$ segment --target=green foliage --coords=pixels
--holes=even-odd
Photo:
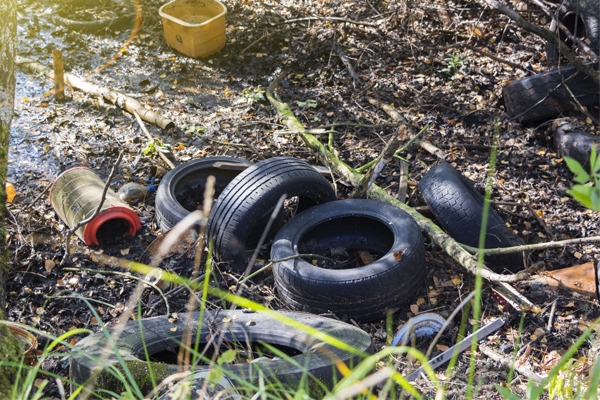
[[[569,169],[576,175],[573,180],[578,183],[566,192],[586,207],[596,211],[600,211],[600,157],[598,157],[594,146],[590,156],[590,173],[586,172],[579,162],[566,156],[563,157]]]
[[[153,154],[158,152],[159,151],[163,153],[170,153],[170,148],[169,150],[170,145],[162,143],[163,142],[158,139],[154,139],[155,143],[154,144],[149,142],[145,148],[142,152],[144,154]]]
[[[204,131],[205,129],[201,127],[194,125],[188,126],[187,133],[199,133]]]
[[[296,101],[296,103],[299,107],[304,108],[316,108],[318,105],[317,101],[309,99],[310,100],[302,101]]]
[[[265,101],[266,99],[264,93],[266,92],[257,90],[253,90],[252,92],[248,91],[244,91],[244,95],[247,99],[248,106],[254,103],[255,102],[261,101]]]
[[[457,50],[454,55],[443,59],[443,61],[447,62],[447,66],[443,69],[439,70],[439,72],[444,72],[449,75],[451,80],[455,80],[462,75],[466,75],[466,72],[464,71],[466,68],[464,61],[468,59],[466,56],[461,55],[459,51]]]

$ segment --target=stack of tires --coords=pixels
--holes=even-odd
[[[169,172],[159,187],[156,200],[157,218],[160,227],[166,231],[203,202],[202,195],[208,174],[216,177],[218,196],[211,210],[206,229],[207,243],[212,242],[215,261],[241,275],[248,267],[251,257],[262,237],[271,243],[271,260],[278,260],[273,267],[276,287],[282,299],[294,310],[317,313],[333,313],[340,317],[364,321],[385,317],[386,310],[405,304],[414,297],[426,274],[425,253],[422,235],[415,221],[406,212],[387,204],[370,200],[338,200],[330,182],[306,162],[290,157],[276,157],[250,165],[239,159],[207,158],[186,163]],[[291,219],[284,224],[283,212],[276,207],[282,196],[288,199],[295,198],[297,203]],[[239,168],[226,170],[214,167],[220,162],[243,164]]]

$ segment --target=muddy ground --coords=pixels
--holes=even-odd
[[[445,159],[482,189],[487,171],[495,115],[499,115],[500,128],[498,160],[494,177],[492,199],[531,204],[557,240],[598,235],[600,215],[581,206],[566,194],[573,177],[553,147],[550,123],[523,126],[506,115],[501,97],[501,87],[528,74],[468,50],[422,50],[470,39],[470,43],[531,70],[531,74],[547,71],[544,41],[507,23],[507,18],[474,2],[355,1],[319,0],[292,2],[228,0],[227,43],[223,50],[206,58],[193,59],[173,51],[165,41],[156,0],[143,1],[143,19],[136,35],[127,26],[111,32],[81,33],[52,24],[53,2],[21,0],[19,16],[19,54],[51,66],[53,49],[62,49],[67,70],[98,84],[131,95],[156,112],[174,120],[178,128],[166,131],[148,125],[151,134],[171,146],[171,157],[179,163],[206,156],[226,155],[257,161],[257,156],[240,142],[235,130],[248,139],[266,157],[285,155],[316,163],[295,135],[284,134],[272,106],[259,95],[282,70],[288,74],[277,91],[307,129],[335,123],[361,123],[379,127],[337,126],[333,142],[342,160],[355,168],[375,158],[395,131],[387,114],[365,101],[368,95],[393,106],[418,130],[429,124],[426,139],[448,154]],[[71,298],[73,292],[92,300],[106,325],[115,322],[138,281],[112,272],[124,272],[77,255],[61,268],[64,245],[31,245],[31,233],[63,238],[68,229],[55,213],[45,192],[59,173],[76,165],[88,166],[105,180],[121,149],[126,153],[111,187],[116,190],[127,181],[148,184],[156,166],[169,169],[159,157],[141,153],[148,143],[132,115],[100,99],[69,89],[67,102],[57,102],[51,94],[52,81],[20,69],[10,147],[9,179],[19,194],[9,207],[8,225],[12,270],[8,283],[8,318],[57,335],[74,328],[101,329],[85,302]],[[507,325],[484,342],[499,353],[510,356],[518,345],[520,362],[542,376],[600,313],[596,300],[569,291],[552,292],[539,287],[519,287],[520,292],[540,308],[542,312],[525,312],[522,333],[517,334],[522,313],[507,306],[500,306],[486,286],[483,297],[483,318],[504,317]],[[433,311],[447,317],[474,285],[473,277],[458,273],[452,260],[428,243],[427,260],[430,271],[417,297],[394,313],[394,328],[400,325],[416,312]],[[143,227],[135,237],[119,237],[98,248],[104,253],[138,261],[148,246],[161,235],[155,220],[153,197],[136,207]],[[590,244],[530,252],[527,263],[551,270],[599,260],[598,246]],[[523,209],[509,206],[500,214],[525,244],[551,240],[544,228]],[[479,352],[477,359],[478,398],[498,398],[494,385],[507,381],[508,370]],[[287,309],[278,297],[268,272],[254,280],[244,295],[274,309]],[[409,162],[408,179],[415,182],[440,159],[413,144],[402,156]],[[91,12],[76,4],[66,4],[61,13],[83,19],[126,12],[107,1]],[[187,277],[191,273],[193,252],[185,248],[171,255],[162,266]],[[467,379],[468,353],[462,354],[451,382],[449,398],[463,398]],[[399,165],[392,161],[375,182],[395,197],[399,186]],[[341,44],[365,86],[357,86],[332,47],[334,40]],[[540,10],[525,1],[514,6],[530,20],[546,27],[550,21]],[[590,339],[577,354],[583,372],[589,370],[599,343]],[[148,305],[160,297],[147,288],[142,299],[144,316],[163,315],[168,311],[163,303],[153,309]],[[284,20],[314,16],[335,16],[368,23],[373,26],[318,20],[288,23]],[[360,325],[372,335],[378,349],[385,345],[385,322]],[[43,364],[45,370],[68,376],[68,358],[56,358]],[[455,343],[461,314],[442,339],[437,351]],[[170,312],[183,312],[189,295],[185,291],[169,300]],[[237,277],[223,269],[215,274],[221,288],[234,285]],[[409,185],[407,199],[409,206],[425,206],[416,186]],[[459,56],[464,64],[464,74],[442,72],[451,65],[447,58]],[[527,379],[517,373],[511,387],[522,396]],[[539,337],[549,320],[553,301],[557,304],[550,333]],[[45,389],[49,397],[59,396],[53,381]],[[581,120],[582,128],[596,134],[599,128]],[[433,394],[432,386],[422,381],[418,385],[423,392]],[[347,197],[349,189],[339,185],[340,198]],[[418,348],[427,349],[426,340]]]

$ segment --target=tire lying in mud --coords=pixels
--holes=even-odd
[[[161,181],[157,191],[155,202],[157,222],[162,231],[166,232],[179,222],[186,216],[203,204],[206,181],[209,176],[215,176],[215,199],[223,190],[241,171],[220,169],[213,166],[218,162],[252,165],[251,161],[230,157],[207,157],[190,161],[180,165],[168,172]]]
[[[352,199],[326,203],[312,208],[299,214],[283,226],[276,236],[271,249],[271,260],[279,260],[302,254],[317,254],[331,258],[340,257],[344,260],[336,265],[318,258],[300,257],[274,263],[273,270],[276,286],[281,297],[293,309],[316,313],[332,312],[336,315],[362,321],[384,318],[386,310],[410,302],[425,279],[426,271],[423,237],[416,223],[409,214],[394,206],[374,200],[356,200]]]
[[[244,272],[248,262],[246,251],[257,245],[249,241],[250,235],[256,228],[258,221],[269,216],[282,195],[286,194],[288,198],[298,197],[298,206],[295,212],[300,212],[315,205],[335,200],[336,196],[331,184],[310,165],[298,159],[287,157],[276,157],[258,162],[241,173],[224,189],[212,208],[207,225],[207,240],[212,239],[215,258],[220,262],[227,263],[233,271]]]
[[[589,170],[589,162],[592,149],[595,145],[598,152],[600,144],[600,136],[587,133],[580,128],[575,119],[558,119],[552,122],[552,129],[554,132],[554,145],[557,152],[560,156],[566,156],[574,159],[580,163],[586,170]]]
[[[559,39],[571,48],[573,47],[573,43],[558,26],[557,20],[561,22],[575,37],[589,43],[588,46],[596,55],[600,55],[600,0],[566,0],[561,4],[556,13],[556,19],[553,19],[550,26],[550,31],[558,35]],[[554,66],[558,64],[559,58],[559,52],[557,48],[548,43],[546,53],[549,66]]]
[[[526,123],[548,119],[559,115],[566,109],[559,104],[573,101],[569,89],[583,107],[598,103],[600,96],[598,86],[591,78],[579,72],[572,66],[567,66],[562,68],[520,79],[504,87],[503,92],[504,103],[509,114],[521,122]],[[568,85],[568,90],[563,85]],[[597,63],[594,68],[598,68]]]
[[[448,163],[440,163],[425,174],[418,185],[422,195],[434,215],[444,229],[458,242],[474,247],[478,247],[483,211],[484,198],[467,178],[461,174]],[[513,247],[522,243],[496,212],[490,208],[485,243],[485,248]],[[506,269],[513,272],[523,268],[523,253],[513,253],[509,254],[489,256],[485,258],[486,263],[491,269],[501,273]]]
[[[237,378],[254,383],[258,381],[260,372],[268,381],[277,381],[292,386],[299,383],[306,365],[308,376],[314,386],[324,385],[329,388],[342,377],[334,366],[337,359],[351,367],[361,361],[361,354],[372,353],[371,336],[356,327],[336,320],[303,313],[281,312],[277,314],[329,335],[355,349],[353,353],[319,341],[298,328],[294,328],[261,312],[251,313],[235,310],[216,313],[206,311],[200,332],[197,336],[199,312],[191,313],[192,337],[200,338],[199,352],[207,345],[207,338],[212,337],[216,343],[222,338],[224,350],[236,346],[240,353],[252,346],[253,351],[269,351],[260,343],[265,343],[277,348],[292,357],[288,359],[259,360],[254,362],[222,365],[224,375],[240,386]],[[150,366],[158,383],[168,376],[178,372],[177,357],[187,314],[179,314],[179,318],[172,323],[167,316],[155,317],[127,323],[107,360],[107,367],[99,375],[96,388],[120,393],[124,391],[123,383],[109,371],[125,371],[113,349],[117,349],[143,394],[147,394],[152,389],[144,348],[148,351],[151,361]],[[77,343],[70,359],[70,377],[75,384],[80,385],[86,382],[99,367],[98,360],[107,345],[107,336],[115,328],[110,328],[105,332],[94,333]],[[198,365],[196,371],[208,370],[208,365]]]

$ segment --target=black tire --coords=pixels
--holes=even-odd
[[[262,371],[266,379],[279,381],[285,384],[296,385],[301,377],[305,365],[310,374],[309,379],[317,379],[330,388],[334,382],[342,378],[334,366],[337,359],[352,367],[362,360],[360,356],[318,341],[299,329],[291,327],[261,312],[251,313],[236,310],[219,312],[215,322],[215,312],[205,312],[200,334],[196,336],[199,312],[192,313],[193,336],[200,338],[202,344],[207,344],[207,337],[219,331],[228,342],[258,343],[262,342],[276,346],[283,350],[292,349],[299,354],[292,356],[290,360],[283,359],[268,361],[222,365],[226,376],[237,384],[237,378],[256,383],[259,377],[258,370]],[[140,321],[131,321],[127,323],[115,346],[123,360],[127,363],[134,377],[139,378],[133,370],[138,365],[137,373],[145,373],[137,383],[144,395],[152,389],[149,377],[144,350],[145,344],[150,356],[156,360],[167,360],[171,363],[154,362],[152,366],[159,382],[165,377],[177,372],[176,359],[185,324],[186,314],[179,314],[179,319],[171,323],[165,315],[141,320],[144,342],[140,334]],[[368,334],[353,326],[336,320],[304,313],[278,312],[283,316],[325,333],[351,346],[366,355],[372,352],[371,338]],[[87,381],[98,366],[96,357],[100,357],[107,344],[107,332],[98,332],[79,341],[70,359],[70,377],[78,386]],[[100,374],[96,387],[118,393],[123,391],[122,384],[105,369]],[[107,365],[118,367],[120,364],[114,349],[107,361]],[[208,365],[198,365],[196,371],[207,369]],[[226,320],[229,327],[220,330]],[[108,334],[114,329],[109,327]]]
[[[330,183],[306,162],[294,158],[280,157],[261,161],[248,168],[235,178],[225,189],[212,208],[207,227],[207,239],[212,239],[215,258],[220,262],[227,263],[233,271],[244,272],[248,262],[246,251],[253,251],[250,240],[250,233],[254,231],[258,220],[268,216],[282,195],[286,193],[289,198],[298,196],[299,200],[297,211],[298,213],[315,205],[335,200],[335,193]]]
[[[507,111],[511,116],[524,123],[538,121],[551,118],[560,115],[563,111],[563,107],[557,106],[556,102],[560,103],[571,99],[571,95],[562,83],[564,78],[568,87],[581,105],[586,106],[597,103],[599,99],[598,85],[589,77],[581,73],[576,74],[577,70],[570,65],[562,68],[528,77],[514,82],[504,87],[503,92],[504,101]],[[548,96],[551,90],[553,95]]]
[[[444,229],[458,242],[474,247],[478,247],[483,209],[484,198],[467,178],[461,174],[448,163],[441,163],[431,169],[423,176],[418,185],[423,197],[429,206],[431,211]],[[519,238],[510,230],[502,219],[494,210],[490,208],[485,244],[485,248],[511,247],[521,244]],[[523,253],[513,253],[500,256],[490,256],[485,258],[486,264],[495,271],[502,273],[505,269],[513,272],[523,268]]]
[[[583,40],[589,40],[588,47],[598,55],[600,54],[600,0],[565,0],[556,13],[556,19],[553,19],[550,26],[550,31],[558,35],[559,39],[572,48],[574,43],[558,28],[557,20],[561,21],[573,35],[575,31],[575,25],[577,25],[577,32],[574,36]],[[550,67],[556,66],[559,61],[559,52],[557,48],[548,43],[547,46],[547,60]],[[577,12],[579,12],[579,18],[577,20]],[[579,5],[579,11],[577,9]]]
[[[273,269],[276,287],[282,299],[294,309],[316,313],[332,312],[338,316],[364,321],[385,317],[385,311],[413,300],[426,275],[425,253],[423,239],[419,228],[411,216],[402,210],[389,204],[371,200],[342,200],[319,205],[301,213],[286,223],[276,236],[271,251],[271,259],[276,260],[300,254],[312,253],[330,257],[334,248],[346,250],[350,252],[366,251],[377,254],[378,259],[367,265],[345,265],[338,269],[302,258],[297,258],[275,263]]]
[[[599,150],[600,140],[600,136],[590,134],[581,130],[575,119],[558,119],[553,122],[552,127],[554,131],[554,143],[555,149],[560,156],[566,156],[577,160],[587,171],[589,168],[589,163],[592,149],[595,145],[597,150]]]
[[[164,233],[179,222],[186,216],[203,204],[204,193],[207,178],[212,175],[216,177],[215,192],[216,199],[223,190],[241,171],[220,169],[212,166],[217,162],[225,162],[252,165],[250,161],[231,157],[207,157],[190,161],[180,165],[168,172],[161,181],[155,198],[156,218],[159,226]]]

